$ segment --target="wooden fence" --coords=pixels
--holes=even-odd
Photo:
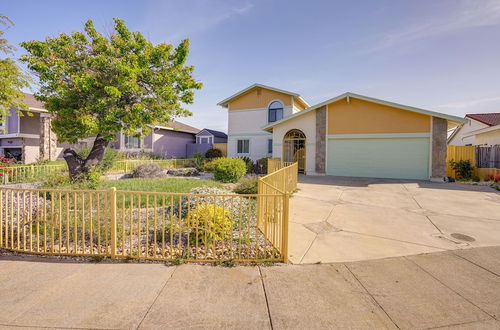
[[[469,160],[474,167],[474,174],[483,180],[487,179],[488,174],[497,177],[500,173],[500,145],[485,147],[487,146],[463,146],[447,145],[447,155],[446,162],[447,164],[446,175],[455,178],[457,173],[451,168],[450,160],[457,162],[461,160]]]
[[[227,143],[214,143],[212,147],[216,149],[218,149],[222,151],[222,157],[227,157]]]

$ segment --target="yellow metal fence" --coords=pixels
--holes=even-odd
[[[158,164],[161,168],[165,169],[169,169],[187,167],[194,167],[195,165],[196,159],[166,159],[156,160],[130,160],[116,161],[113,165],[113,167],[107,172],[112,173],[127,173],[133,170],[139,166],[143,164],[150,163],[154,163]]]
[[[284,162],[279,158],[269,158],[268,160],[267,169],[267,173],[269,174],[275,172],[280,169],[291,165],[294,163],[292,162]]]
[[[0,184],[9,184],[31,182],[39,180],[55,172],[63,171],[67,169],[67,164],[58,164],[54,165],[33,165],[13,166],[0,168]],[[193,167],[197,164],[195,159],[166,159],[164,160],[128,160],[116,161],[108,173],[127,173],[133,170],[142,164],[149,163],[155,163],[164,169],[180,168],[185,167]]]
[[[153,260],[220,261],[228,260],[249,261],[281,261],[285,259],[280,248],[286,240],[284,226],[287,222],[287,196],[280,194],[238,195],[196,194],[183,194],[106,190],[59,190],[0,188],[0,248],[29,253],[81,256],[99,256],[117,258],[132,258]],[[274,208],[260,212],[258,208],[260,204]],[[266,218],[258,219],[261,214]]]
[[[0,181],[2,184],[19,183],[30,182],[39,180],[55,172],[58,172],[66,169],[67,168],[65,164],[59,164],[57,165],[39,165],[17,166],[13,166],[0,168]]]
[[[274,198],[259,198],[258,203],[258,227],[267,239],[280,253],[284,258],[284,262],[288,262],[288,232],[289,210],[289,200],[290,194],[296,190],[298,178],[298,163],[294,163],[290,165],[286,166],[284,164],[278,165],[274,162],[274,168],[280,167],[281,168],[263,177],[259,178],[258,183],[258,192],[260,196],[274,196]]]

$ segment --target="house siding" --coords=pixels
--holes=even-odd
[[[195,136],[194,134],[175,131],[163,130],[159,130],[154,133],[156,134],[155,141],[153,148],[153,153],[160,156],[167,158],[187,158],[187,144],[195,142]]]
[[[40,121],[40,115],[39,113],[35,113],[27,114],[29,113],[22,111],[23,116],[22,117],[18,117],[20,120],[20,133],[25,134],[30,134],[39,135],[40,133],[41,128]]]
[[[359,134],[394,133],[409,133],[430,132],[430,116],[404,110],[384,105],[357,99],[351,97],[349,103],[344,99],[332,103],[328,105],[328,134]]]

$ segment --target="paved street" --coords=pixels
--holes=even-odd
[[[356,262],[308,265],[244,266],[230,268],[196,265],[166,266],[162,264],[110,263],[78,263],[54,261],[50,259],[0,256],[0,329],[10,329],[14,327],[146,329],[165,328],[311,329],[340,328],[394,328],[500,329],[500,247],[486,247]]]
[[[475,247],[500,245],[500,192],[486,186],[476,186],[457,183],[436,183],[425,181],[418,181],[320,176],[301,176],[298,185],[299,190],[290,201],[289,252],[291,262],[295,264],[309,264],[319,262],[347,262],[417,254]]]

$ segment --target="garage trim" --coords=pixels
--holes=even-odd
[[[327,146],[328,156],[326,159],[326,175],[372,177],[380,178],[413,179],[428,180],[431,152],[430,140],[432,139],[431,133],[425,133],[392,133],[370,134],[340,134],[328,135]],[[403,156],[401,166],[394,167],[391,162],[392,154],[387,154],[386,150],[402,150],[404,155],[408,147],[415,147],[416,153],[412,153],[410,158]],[[335,144],[337,152],[332,149]],[[331,158],[337,153],[337,157]],[[382,146],[387,145],[387,149]],[[359,150],[357,155],[355,150]],[[366,164],[370,163],[369,168]],[[356,153],[353,154],[350,150]]]

